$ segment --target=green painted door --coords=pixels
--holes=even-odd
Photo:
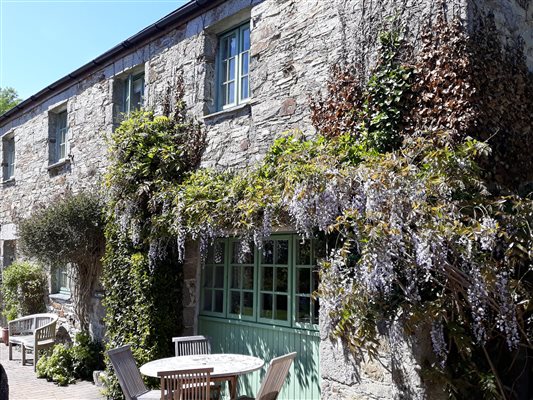
[[[261,358],[266,362],[262,370],[240,378],[239,394],[254,396],[258,389],[271,359],[294,351],[298,354],[279,399],[320,399],[320,389],[318,315],[318,302],[313,295],[318,286],[317,261],[325,244],[319,240],[304,240],[293,234],[274,235],[264,241],[261,249],[254,248],[253,243],[242,242],[239,238],[217,240],[209,250],[203,267],[200,306],[199,333],[212,337],[212,351],[217,352],[247,354]]]
[[[318,332],[310,331],[224,319],[213,317],[201,316],[199,320],[199,333],[212,337],[212,353],[229,353],[246,354],[262,358],[266,363],[262,370],[239,377],[238,395],[255,396],[272,358],[294,351],[298,353],[282,391],[277,399],[298,399],[307,400],[320,399],[319,340]]]

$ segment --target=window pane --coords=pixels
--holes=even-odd
[[[270,294],[262,294],[261,297],[261,309],[260,316],[263,318],[272,318],[273,312],[272,314],[273,307],[272,300],[272,295]]]
[[[204,305],[203,310],[206,311],[212,311],[212,291],[207,289],[205,290],[204,291]]]
[[[224,284],[224,267],[222,266],[217,266],[219,267],[215,267],[215,282],[214,287],[219,288],[223,288]]]
[[[236,241],[232,243],[232,264],[254,264],[253,243],[244,243]]]
[[[205,267],[204,278],[204,287],[213,287],[213,267],[211,266],[207,266]]]
[[[233,82],[231,82],[227,84],[227,89],[228,93],[227,102],[226,104],[231,104],[235,102],[235,83]]]
[[[246,52],[241,55],[241,75],[247,75],[249,71],[249,54],[250,53]]]
[[[297,253],[296,264],[299,265],[309,265],[311,262],[311,242],[310,240],[309,240],[302,241],[298,241],[297,246]]]
[[[232,271],[231,278],[231,288],[239,288],[240,286],[240,267],[238,266],[233,266],[231,270]]]
[[[311,323],[311,308],[310,304],[311,299],[307,297],[297,297],[297,310],[296,321],[301,322],[307,323]]]
[[[262,270],[262,284],[261,289],[264,290],[272,291],[273,289],[273,268],[271,267],[263,267]]]
[[[319,286],[319,272],[318,268],[314,268],[312,272],[313,287],[313,291],[317,291]]]
[[[241,81],[241,100],[247,99],[249,96],[248,77],[244,77]]]
[[[236,33],[233,33],[228,39],[229,43],[228,44],[228,51],[229,49],[228,57],[233,57],[237,55],[237,40]]]
[[[288,240],[278,240],[280,241],[276,241],[276,245],[277,249],[276,254],[276,264],[281,264],[285,265],[288,264]]]
[[[317,299],[318,300],[313,300],[313,324],[318,324],[319,322],[319,300]]]
[[[228,60],[228,81],[232,81],[235,80],[235,66],[236,62],[235,58],[232,58]]]
[[[216,290],[215,293],[214,312],[223,312],[223,297],[224,291],[222,290]]]
[[[207,256],[206,260],[206,264],[221,264],[224,262],[224,258],[225,248],[224,242],[220,241],[216,241],[213,245],[209,247]]]
[[[274,318],[278,320],[285,320],[285,322],[288,318],[287,305],[288,307],[287,296],[285,295],[276,295],[276,303],[275,316]]]
[[[262,264],[273,264],[273,252],[274,242],[272,241],[265,241],[263,245],[262,254]]]
[[[297,268],[296,275],[296,293],[310,294],[311,290],[311,284],[310,269],[308,268]]]
[[[287,292],[288,284],[288,268],[277,268],[277,272],[276,289],[277,292]]]
[[[231,291],[230,308],[230,313],[236,314],[240,314],[240,292],[235,291]]]
[[[248,267],[243,267],[243,281],[242,285],[243,289],[246,289],[253,290],[254,272],[254,268],[250,266],[246,266]]]
[[[243,29],[242,34],[242,47],[241,51],[245,51],[249,49],[250,47],[250,30],[248,26],[247,28]]]
[[[244,292],[243,295],[243,305],[242,314],[245,315],[249,316],[253,316],[253,311],[254,305],[253,298],[253,293],[249,292]]]

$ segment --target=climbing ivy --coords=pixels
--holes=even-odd
[[[182,327],[182,278],[181,265],[177,260],[175,240],[168,234],[168,230],[159,220],[169,207],[159,196],[167,185],[180,183],[187,172],[196,167],[203,149],[204,135],[201,127],[187,116],[183,95],[183,83],[181,78],[168,94],[165,103],[166,115],[157,116],[151,111],[137,111],[128,116],[112,135],[110,146],[111,164],[108,171],[105,184],[108,195],[106,210],[106,250],[104,260],[103,283],[105,289],[106,325],[107,349],[131,343],[134,356],[139,364],[172,354],[172,337],[180,334]],[[107,365],[110,376],[107,387],[107,398],[122,398],[121,391],[108,359]]]

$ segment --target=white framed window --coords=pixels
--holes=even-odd
[[[9,136],[2,139],[3,155],[3,163],[2,161],[3,169],[3,181],[7,181],[14,178],[15,164],[15,140],[14,136]]]
[[[64,110],[59,112],[50,112],[49,115],[49,163],[52,164],[58,163],[66,160],[68,156],[68,136],[67,111]]]
[[[250,38],[250,24],[246,23],[223,34],[219,38],[217,70],[217,109],[222,110],[246,102],[250,97],[249,62]]]
[[[123,107],[123,112],[127,114],[134,111],[139,110],[143,106],[144,100],[144,96],[145,76],[143,72],[138,74],[132,74],[128,75],[124,82]]]

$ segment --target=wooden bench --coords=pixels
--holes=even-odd
[[[55,343],[56,325],[58,317],[56,314],[47,314],[43,313],[30,315],[13,320],[8,322],[9,336],[9,360],[12,360],[12,345],[21,345],[22,357],[22,365],[25,365],[26,359],[26,349],[31,349],[34,353],[34,361],[33,365],[35,371],[39,354],[39,350],[53,347]]]

